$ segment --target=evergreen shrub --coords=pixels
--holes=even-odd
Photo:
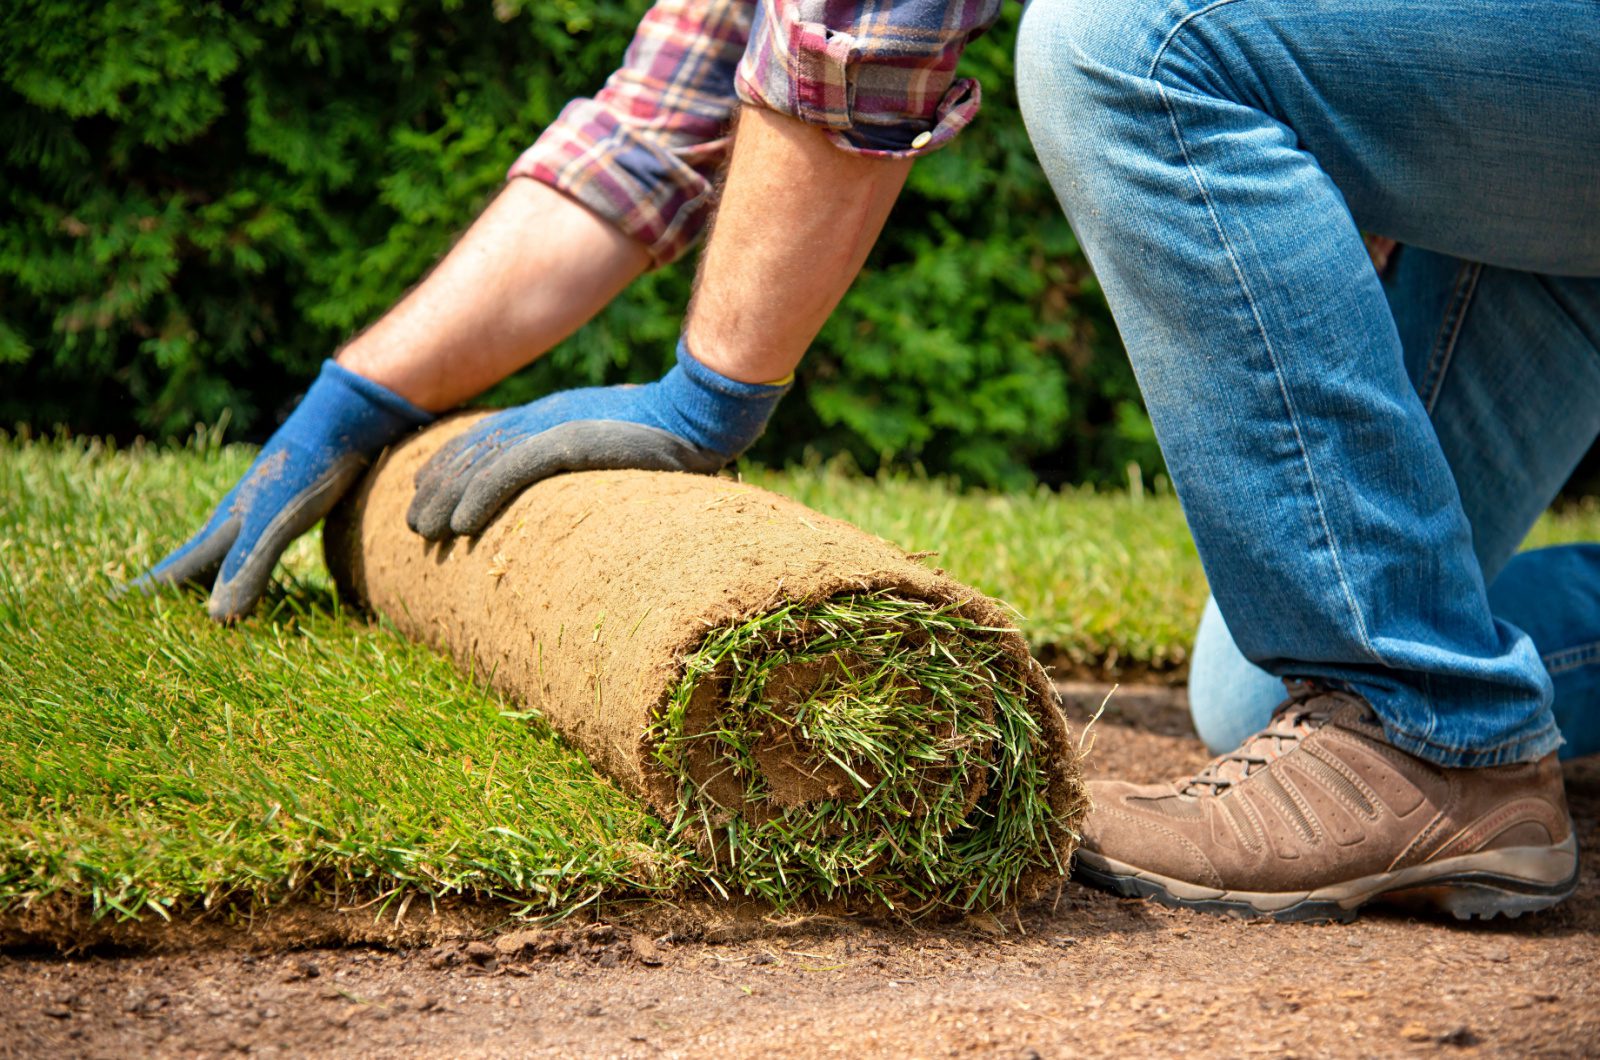
[[[322,359],[414,284],[497,189],[509,164],[571,96],[593,92],[619,60],[645,3],[580,0],[345,0],[202,3],[183,0],[11,0],[0,14],[0,422],[81,432],[168,437],[226,418],[231,436],[260,439],[279,421]],[[1010,81],[1017,11],[1011,4],[1001,24],[970,48],[962,69],[984,83],[985,113],[953,146],[920,162],[867,271],[823,332],[756,458],[775,463],[844,453],[869,471],[887,459],[985,484],[1124,480],[1131,461],[1153,474],[1160,459],[1102,299],[1029,148]],[[581,334],[489,395],[496,403],[523,401],[560,386],[653,378],[670,360],[694,265],[688,260],[646,277]]]

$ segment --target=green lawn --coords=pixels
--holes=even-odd
[[[337,607],[312,538],[297,543],[260,615],[233,630],[215,628],[193,597],[111,598],[108,592],[182,540],[245,467],[252,453],[244,447],[111,450],[92,444],[0,441],[0,908],[65,903],[132,915],[221,902],[270,902],[305,893],[349,902],[459,893],[498,894],[535,911],[565,911],[599,895],[673,890],[696,884],[696,860],[631,798],[610,787],[537,721],[478,688],[439,657]],[[751,474],[751,479],[917,550],[936,550],[951,573],[1013,603],[1027,637],[1047,656],[1090,663],[1110,658],[1161,667],[1181,662],[1205,584],[1173,500],[1075,493],[967,494],[913,476],[865,480],[823,470]],[[1600,538],[1600,512],[1589,506],[1541,523],[1536,542]]]

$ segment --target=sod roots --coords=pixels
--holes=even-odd
[[[388,454],[328,521],[325,548],[341,593],[387,617],[406,635],[433,643],[506,695],[541,714],[616,782],[638,793],[696,851],[710,887],[785,903],[804,897],[873,899],[907,912],[992,906],[1064,871],[1083,801],[1076,756],[1050,686],[998,604],[911,559],[893,545],[776,495],[723,478],[644,472],[596,472],[558,476],[526,490],[479,538],[430,546],[406,527],[416,469],[472,418],[463,416],[420,434]]]

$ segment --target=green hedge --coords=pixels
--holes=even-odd
[[[560,0],[196,3],[179,0],[11,0],[0,16],[0,423],[114,434],[178,435],[227,415],[234,436],[259,438],[277,422],[322,358],[413,284],[497,189],[508,164],[570,96],[593,91],[619,59],[644,4]],[[986,88],[985,114],[953,147],[920,162],[868,270],[824,332],[757,457],[773,462],[846,452],[869,470],[886,457],[979,482],[1122,480],[1131,460],[1153,473],[1160,460],[1102,300],[1032,156],[1011,89],[1015,9],[963,61]],[[652,377],[669,360],[692,272],[688,261],[649,277],[549,359],[502,385],[492,399],[521,402],[557,386]]]

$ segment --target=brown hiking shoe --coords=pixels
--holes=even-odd
[[[1288,920],[1353,920],[1360,907],[1379,898],[1448,911],[1460,919],[1518,915],[1556,905],[1574,890],[1577,880],[1577,847],[1554,754],[1534,763],[1475,769],[1442,768],[1392,747],[1370,706],[1359,696],[1297,684],[1269,727],[1186,782],[1152,786],[1097,781],[1074,871],[1083,881],[1125,896],[1152,897],[1168,905]]]

